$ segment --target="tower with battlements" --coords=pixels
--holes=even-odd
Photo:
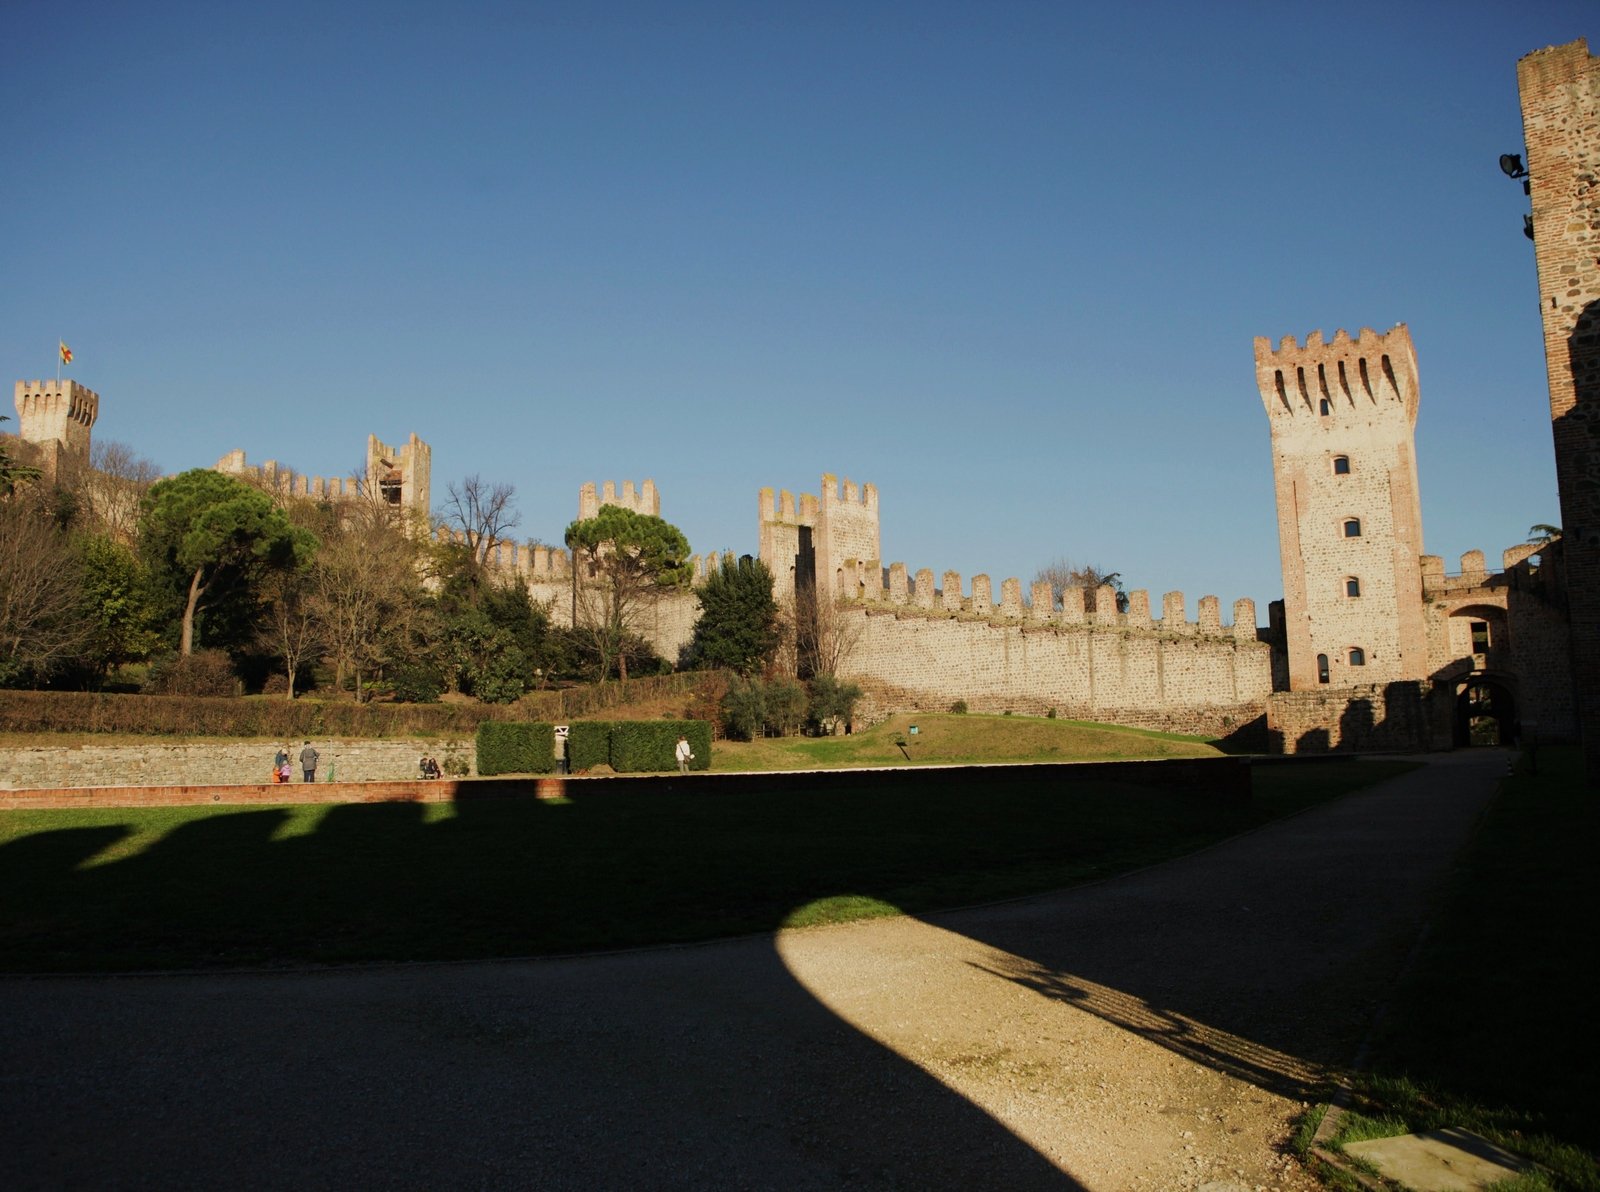
[[[16,381],[14,401],[18,416],[18,436],[24,442],[31,444],[37,454],[38,464],[47,477],[54,478],[64,456],[72,456],[85,463],[89,460],[91,435],[99,410],[99,394],[72,380]]]
[[[1264,336],[1255,340],[1256,380],[1270,423],[1284,593],[1286,650],[1291,691],[1379,684],[1427,676],[1427,638],[1423,618],[1421,573],[1422,533],[1414,438],[1418,401],[1416,357],[1409,332],[1403,324],[1382,335],[1364,329],[1353,339],[1342,329],[1327,343],[1314,331],[1302,346],[1287,336],[1276,349]]]
[[[431,447],[413,432],[398,449],[382,442],[374,435],[369,435],[366,458],[366,484],[369,493],[375,494],[382,503],[391,508],[413,516],[422,525],[427,525],[430,508]]]

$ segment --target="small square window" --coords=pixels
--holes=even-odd
[[[1333,457],[1333,472],[1338,475],[1348,475],[1351,471],[1351,464],[1348,456],[1341,455]]]
[[[1331,415],[1331,402],[1325,398],[1319,400],[1319,415],[1325,417]]]
[[[1345,519],[1343,526],[1343,535],[1348,538],[1360,537],[1362,532],[1360,520],[1355,518]]]
[[[1361,593],[1359,577],[1347,577],[1345,581],[1345,595],[1350,598],[1360,597]]]
[[[1477,654],[1488,654],[1490,647],[1490,629],[1488,623],[1479,621],[1470,622],[1472,645],[1472,653]]]
[[[1353,667],[1364,666],[1366,661],[1363,649],[1357,647],[1349,650],[1348,658],[1349,664]]]

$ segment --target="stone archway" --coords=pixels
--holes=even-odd
[[[1504,679],[1478,674],[1462,679],[1457,693],[1454,720],[1454,743],[1456,747],[1489,746],[1507,745],[1516,740],[1520,733],[1515,694]]]

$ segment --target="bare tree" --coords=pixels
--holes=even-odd
[[[347,516],[328,532],[313,566],[313,608],[326,648],[334,660],[337,686],[342,689],[346,674],[353,676],[358,701],[363,698],[363,680],[376,672],[404,644],[410,620],[420,602],[415,543],[405,535],[401,527],[374,506],[357,502],[346,510]]]
[[[288,679],[287,698],[292,700],[295,695],[297,673],[305,663],[314,659],[323,648],[324,636],[316,599],[318,591],[311,568],[286,568],[269,573],[261,587],[264,609],[263,618],[257,630],[257,642],[283,658]]]
[[[795,590],[792,627],[797,672],[801,677],[836,676],[849,659],[859,641],[864,627],[861,619],[841,610],[836,599],[822,597],[813,584],[801,584]]]
[[[458,485],[452,481],[447,487],[447,499],[444,509],[444,522],[463,534],[476,562],[483,564],[492,545],[520,523],[520,516],[514,507],[515,487],[508,483],[488,483],[474,473]]]
[[[142,496],[161,476],[159,466],[138,455],[128,445],[112,440],[97,440],[92,445],[88,468],[79,475],[79,495],[83,512],[89,520],[115,541],[130,544],[135,540]]]
[[[1068,589],[1079,588],[1084,589],[1086,611],[1126,611],[1129,600],[1123,591],[1119,572],[1108,571],[1091,564],[1078,565],[1063,556],[1058,557],[1034,574],[1034,582],[1050,582],[1053,594],[1058,594]],[[1096,592],[1103,586],[1113,587],[1117,609],[1113,610],[1097,610],[1095,606]]]
[[[0,501],[0,682],[10,683],[29,676],[41,676],[72,657],[87,643],[94,629],[90,621],[79,615],[82,589],[78,560],[56,522],[45,493],[29,486]]]

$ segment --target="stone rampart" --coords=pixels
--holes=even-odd
[[[1002,604],[990,605],[987,577],[973,577],[974,595],[959,612],[942,603],[953,589],[948,572],[944,592],[929,605],[913,599],[895,600],[899,587],[892,568],[889,598],[847,600],[838,604],[839,630],[847,646],[839,673],[870,690],[872,711],[879,716],[899,708],[942,710],[961,700],[973,711],[1044,713],[1175,731],[1223,734],[1261,715],[1272,686],[1270,647],[1256,638],[1253,601],[1236,603],[1236,625],[1225,630],[1216,622],[1214,597],[1202,601],[1202,620],[1191,624],[1182,619],[1182,594],[1170,593],[1160,621],[1135,613],[1083,614],[1081,592],[1069,590],[1065,611],[1020,605],[1014,580],[1002,586]]]
[[[256,784],[269,777],[276,746],[274,742],[149,742],[120,745],[30,746],[5,750],[0,768],[0,789],[62,788],[182,784],[194,786]],[[429,754],[443,766],[451,759],[459,759],[475,774],[475,740],[469,737],[451,739],[312,741],[319,753],[318,778],[354,782],[402,781],[416,778],[421,755]],[[298,757],[303,741],[288,742],[295,786],[301,782]]]

